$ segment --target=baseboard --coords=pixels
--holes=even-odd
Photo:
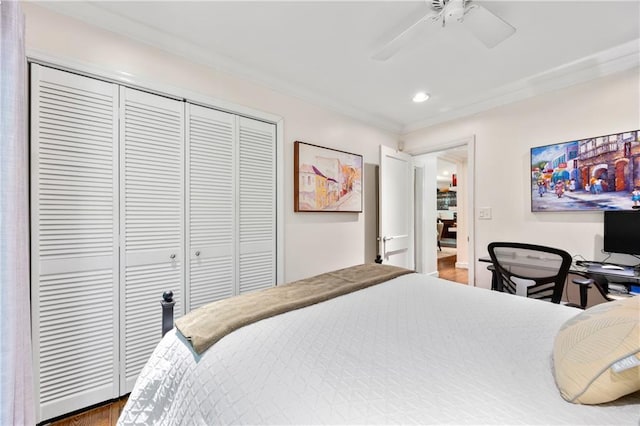
[[[455,265],[456,268],[465,269],[469,269],[469,267],[468,262],[456,262]]]

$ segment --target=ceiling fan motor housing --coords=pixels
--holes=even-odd
[[[448,1],[449,0],[431,0],[431,4],[433,9],[438,10],[442,10]]]
[[[445,0],[431,0],[431,4],[433,9],[439,12],[442,17],[448,20],[452,18],[462,22],[465,12],[466,4],[467,2],[464,0],[457,1]]]

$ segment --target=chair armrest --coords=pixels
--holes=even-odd
[[[582,286],[587,286],[587,287],[591,286],[594,282],[594,280],[590,278],[574,278],[573,280],[572,278],[572,283]]]
[[[572,306],[582,308],[580,309],[585,309],[587,304],[587,299],[588,289],[596,282],[591,278],[584,277],[582,278],[576,278],[572,279],[572,283],[576,284],[580,286],[580,305],[578,306],[572,304]]]

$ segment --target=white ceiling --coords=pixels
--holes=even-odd
[[[455,21],[444,27],[423,23],[419,36],[389,60],[382,62],[371,59],[371,55],[398,31],[430,11],[430,1],[299,1],[277,2],[168,1],[44,2],[44,6],[196,61],[267,85],[272,88],[336,110],[384,129],[400,134],[576,83],[638,66],[640,62],[640,0],[612,1],[477,1],[515,27],[517,33],[494,48],[488,49]],[[410,99],[419,89],[431,93],[432,99],[416,105]]]

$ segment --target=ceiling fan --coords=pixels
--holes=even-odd
[[[374,60],[385,61],[395,54],[415,36],[423,23],[440,23],[444,27],[452,22],[459,22],[488,48],[494,47],[509,37],[516,31],[514,27],[482,6],[478,2],[471,0],[425,0],[429,5],[431,10],[415,22],[398,33],[383,45],[372,57]]]

